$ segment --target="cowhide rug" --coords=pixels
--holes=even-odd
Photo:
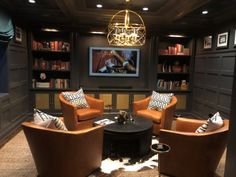
[[[158,167],[158,155],[151,151],[148,154],[140,158],[128,158],[124,157],[122,158],[109,158],[103,159],[102,163],[101,168],[90,175],[89,177],[124,177],[128,176],[133,177],[137,176],[148,177],[154,177],[158,176],[157,165]],[[158,141],[155,136],[154,138],[153,136],[152,143],[153,144],[158,143]]]

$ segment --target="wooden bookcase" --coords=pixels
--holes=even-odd
[[[174,93],[178,100],[177,104],[176,109],[180,111],[185,111],[189,110],[188,105],[189,107],[189,102],[191,90],[192,78],[193,53],[193,47],[194,43],[192,39],[188,38],[180,38],[160,37],[158,43],[158,50],[156,68],[157,74],[156,87],[156,91],[159,92],[170,93]]]
[[[30,54],[30,69],[31,67],[30,76],[30,87],[32,102],[32,109],[36,108],[40,109],[49,113],[60,113],[60,104],[58,99],[58,95],[61,91],[70,90],[71,88],[71,53],[72,49],[71,45],[72,37],[71,33],[67,32],[50,32],[34,31],[31,33],[30,40],[31,51]]]

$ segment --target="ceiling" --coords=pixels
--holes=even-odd
[[[81,32],[98,31],[106,31],[107,26],[112,16],[117,12],[126,8],[133,10],[140,14],[143,19],[147,29],[147,33],[157,33],[155,32],[164,33],[192,33],[197,32],[200,30],[205,30],[236,19],[236,0],[131,0],[131,2],[127,4],[124,0],[36,0],[35,4],[28,3],[28,0],[0,0],[1,1],[0,5],[3,9],[8,11],[18,22],[24,22],[25,25],[35,27],[60,27],[64,29],[74,29]],[[210,12],[206,15],[202,15],[201,12],[206,9]],[[148,7],[149,11],[147,12],[141,11],[144,6]],[[95,5],[99,3],[103,5],[103,8],[99,9]]]

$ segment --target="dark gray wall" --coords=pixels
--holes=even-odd
[[[7,83],[1,81],[1,85],[8,89],[4,90],[5,93],[0,95],[0,143],[2,142],[3,138],[5,138],[11,131],[19,126],[21,122],[27,118],[26,114],[28,113],[28,60],[27,45],[26,32],[27,31],[23,30],[22,37],[22,43],[16,43],[14,39],[11,40],[8,46],[6,51],[6,55],[4,63],[7,63],[4,68],[1,68],[1,72],[4,72],[4,76],[8,77]]]
[[[89,63],[89,47],[108,47],[107,39],[106,36],[100,35],[81,35],[77,36],[76,43],[76,55],[73,67],[79,67],[72,69],[77,71],[76,75],[77,75],[76,81],[78,82],[77,85],[85,88],[112,87],[122,88],[123,87],[131,87],[137,89],[142,89],[152,87],[153,84],[150,82],[148,78],[152,68],[149,68],[150,64],[149,63],[151,59],[150,54],[150,41],[151,40],[147,39],[146,44],[140,48],[141,55],[140,60],[139,77],[99,77],[89,76],[89,69],[88,71]]]
[[[197,38],[196,47],[195,63],[194,68],[193,95],[192,108],[192,112],[198,116],[205,118],[207,118],[209,113],[214,113],[218,111],[224,117],[230,118],[230,112],[231,100],[232,92],[234,67],[235,63],[236,50],[233,45],[234,35],[234,26],[228,24],[228,27],[203,35]],[[229,40],[228,47],[223,49],[216,48],[217,40],[217,34],[229,31]],[[203,50],[203,37],[207,35],[212,35],[213,39],[212,48],[207,50]]]
[[[7,67],[6,52],[7,47],[8,43],[0,43],[0,82],[1,80],[0,89],[0,93],[7,92],[8,88],[8,76]]]
[[[236,114],[236,108],[235,110],[236,100],[236,64],[235,66],[234,73],[234,77],[233,90],[231,102],[232,102],[231,107],[231,111],[230,118],[231,116],[230,125],[229,129],[230,127],[228,138],[227,155],[225,167],[225,177],[230,177],[235,176],[236,172],[235,164],[236,160],[236,143],[235,139],[236,131],[236,118],[235,120]]]

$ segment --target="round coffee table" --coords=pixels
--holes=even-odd
[[[119,156],[138,157],[142,156],[146,154],[150,151],[150,147],[152,138],[152,128],[153,124],[151,120],[148,120],[144,118],[138,117],[134,117],[134,121],[133,122],[129,121],[127,123],[123,124],[117,123],[115,119],[116,114],[107,114],[100,118],[95,118],[95,122],[99,120],[106,119],[107,119],[111,120],[116,122],[105,126],[104,129],[104,133],[103,154],[106,156],[110,156],[115,155]]]

